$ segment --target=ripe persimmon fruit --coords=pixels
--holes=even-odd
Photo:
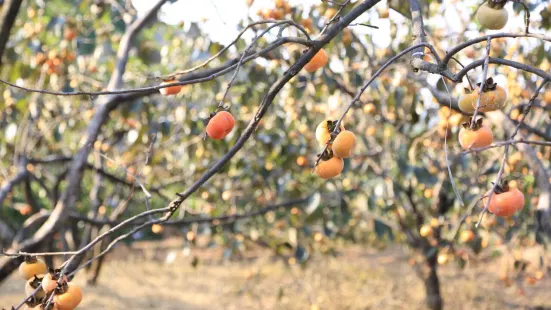
[[[420,235],[423,237],[427,237],[432,235],[433,231],[432,227],[429,225],[425,225],[427,224],[423,225],[422,226],[420,229]]]
[[[491,198],[488,208],[489,211],[497,216],[504,217],[510,217],[518,211],[524,208],[525,200],[523,193],[516,188],[510,188],[506,181],[502,185],[498,185],[494,193]],[[483,199],[483,207],[485,207],[489,198],[487,197]]]
[[[284,7],[284,3],[287,1],[283,0],[275,0],[274,3],[276,8],[282,8]]]
[[[342,34],[342,40],[343,44],[347,46],[351,44],[353,39],[352,31],[348,28],[344,28]]]
[[[475,239],[475,235],[473,231],[469,230],[466,230],[461,232],[459,238],[462,243],[467,243],[472,241]]]
[[[326,65],[328,61],[328,56],[325,50],[322,47],[314,56],[304,67],[306,71],[311,73]]]
[[[69,41],[71,41],[77,37],[77,31],[71,28],[66,28],[64,31],[64,38]]]
[[[158,234],[162,233],[163,229],[163,226],[160,224],[153,224],[151,228],[152,232],[156,234]]]
[[[546,90],[548,91],[545,91],[543,98],[544,103],[547,104],[551,104],[551,90]]]
[[[209,121],[207,125],[206,130],[208,136],[216,140],[220,140],[227,136],[232,130],[235,124],[235,120],[231,113],[224,111],[220,111],[213,116]]]
[[[356,144],[356,137],[352,131],[344,130],[339,133],[335,139],[332,144],[333,155],[342,158],[347,158],[351,156],[352,151]]]
[[[376,10],[378,11],[379,18],[384,19],[385,19],[389,17],[389,9],[386,7],[380,7]]]
[[[320,144],[321,146],[325,146],[331,139],[331,134],[334,130],[337,122],[336,120],[332,120],[326,119],[323,121],[317,126],[315,134],[317,140]],[[345,129],[341,121],[339,128],[340,131],[343,131]]]
[[[181,85],[173,85],[175,86],[171,86],[163,88],[162,88],[159,90],[161,94],[161,95],[166,96],[178,94],[181,91],[182,87]],[[170,80],[162,82],[161,85],[161,86],[171,84],[178,82],[178,81],[174,79],[175,80]]]
[[[446,264],[449,260],[449,254],[445,253],[439,253],[437,257],[437,260],[438,264],[442,265]]]
[[[337,9],[330,7],[329,9],[328,7],[324,14],[324,18],[327,20],[330,20],[337,13]]]
[[[77,285],[73,284],[71,281],[62,285],[56,292],[53,299],[57,306],[59,310],[71,310],[77,307],[81,302],[83,297],[81,288]]]
[[[490,77],[482,87],[482,91],[479,112],[488,112],[502,109],[505,105],[507,98],[507,93],[504,88],[496,84]],[[478,87],[472,91],[465,89],[466,93],[462,96],[460,98],[458,103],[460,110],[466,113],[474,113],[478,102],[480,83],[477,83]]]
[[[338,157],[334,156],[328,159],[322,158],[315,170],[316,175],[324,179],[329,179],[335,177],[341,173],[344,167],[344,160]]]
[[[313,22],[311,18],[305,18],[300,21],[300,25],[301,25],[307,30],[313,30]]]
[[[476,121],[476,123],[471,130],[470,126],[470,122],[463,123],[463,128],[459,131],[459,135],[458,137],[460,145],[465,149],[485,147],[493,143],[493,135],[491,130],[487,126],[482,124],[482,117]]]
[[[45,275],[44,276],[42,280],[42,289],[47,293],[49,293],[58,287],[58,281],[60,277],[60,271],[61,270],[57,269],[55,270],[51,270]],[[63,275],[61,283],[65,283],[68,281],[67,276]]]
[[[485,3],[481,5],[476,14],[476,17],[480,24],[487,29],[496,30],[502,29],[506,25],[508,18],[508,12],[504,8],[506,1],[502,1],[503,3],[498,4],[491,0],[490,0]]]
[[[48,269],[44,261],[40,260],[33,256],[25,256],[25,261],[19,265],[19,274],[24,280],[28,280],[32,278],[36,275],[41,275],[47,273]]]
[[[25,290],[26,296],[29,296],[33,294],[37,288],[41,285],[42,279],[42,274],[41,277],[40,277],[36,274],[35,276],[27,281],[25,285]],[[44,291],[40,289],[34,295],[35,298],[41,298],[45,297],[45,293]]]

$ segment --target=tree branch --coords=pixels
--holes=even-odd
[[[30,252],[36,251],[37,247],[63,223],[68,217],[68,212],[74,205],[79,194],[83,171],[86,165],[88,156],[100,132],[102,126],[107,119],[109,114],[117,105],[116,97],[108,97],[99,103],[95,113],[90,122],[88,128],[86,141],[75,157],[69,170],[68,177],[67,187],[60,200],[56,205],[51,215],[32,237],[24,241],[19,245],[12,245],[12,250]],[[131,44],[134,38],[137,34],[167,0],[160,0],[144,17],[135,21],[124,36],[125,38],[120,45],[118,54],[117,67],[109,83],[109,87],[118,86],[124,70],[121,65],[126,63]],[[15,259],[0,261],[0,282],[2,282],[13,270],[17,268],[19,261]]]
[[[2,65],[2,57],[9,39],[10,33],[15,21],[22,3],[22,0],[7,0],[2,7],[0,18],[0,65]]]
[[[13,187],[23,181],[27,178],[29,174],[27,169],[26,168],[26,162],[22,159],[19,166],[18,173],[1,188],[0,189],[0,208],[3,204],[4,200],[11,191]]]
[[[121,39],[120,46],[117,52],[117,59],[114,71],[108,84],[107,89],[111,90],[120,88],[122,84],[122,77],[125,71],[128,60],[129,52],[133,45],[133,42],[138,33],[142,30],[146,23],[150,22],[157,14],[158,10],[169,0],[159,0],[145,15],[131,24]]]
[[[426,42],[425,38],[426,34],[425,34],[423,17],[421,5],[419,0],[409,0],[409,3],[412,21],[412,26],[411,31],[413,39],[412,45],[415,45]],[[412,51],[412,58],[417,58],[422,59],[424,52],[424,47],[420,47]],[[418,69],[413,66],[413,70],[416,72]]]

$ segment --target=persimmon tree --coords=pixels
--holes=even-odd
[[[0,20],[1,87],[3,95],[0,118],[2,167],[0,174],[0,242],[5,248],[0,265],[0,282],[16,269],[36,262],[36,256],[45,256],[50,273],[28,277],[28,298],[18,304],[77,306],[84,294],[70,280],[76,272],[88,267],[90,283],[95,283],[105,255],[120,242],[151,226],[159,234],[163,227],[176,226],[186,231],[200,224],[213,226],[221,244],[232,246],[223,236],[230,226],[234,240],[249,239],[269,247],[290,262],[307,264],[311,252],[334,253],[332,240],[337,238],[380,246],[391,240],[409,245],[413,266],[425,283],[428,308],[443,308],[437,268],[453,259],[462,267],[484,248],[505,242],[514,247],[546,242],[551,232],[551,188],[548,163],[551,156],[548,107],[551,103],[550,38],[545,33],[551,8],[542,1],[525,2],[496,0],[452,4],[435,1],[323,1],[311,7],[280,1],[250,13],[238,36],[226,47],[202,34],[200,24],[170,26],[157,20],[157,12],[170,1],[160,0],[142,17],[127,1],[82,1],[74,7],[55,0],[40,4],[5,1]],[[463,30],[456,33],[438,15],[456,13]],[[539,280],[545,275],[545,266],[536,266],[532,275],[520,268],[516,276]],[[380,47],[373,41],[384,32],[391,35],[389,47]],[[278,237],[277,230],[294,231],[293,241]],[[69,257],[63,262],[52,259],[61,255]],[[519,18],[507,12],[512,5]],[[504,26],[516,32],[499,32]]]

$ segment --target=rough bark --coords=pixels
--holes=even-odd
[[[443,309],[443,300],[441,296],[439,280],[437,272],[437,266],[438,268],[437,259],[437,255],[432,255],[431,257],[427,258],[426,263],[427,265],[423,275],[423,279],[425,287],[426,293],[426,302],[429,309],[435,310],[439,310]]]

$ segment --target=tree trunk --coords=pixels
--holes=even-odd
[[[426,299],[427,307],[432,310],[439,310],[443,309],[443,300],[441,296],[439,281],[437,271],[437,255],[433,255],[426,259],[426,269],[424,270],[423,279],[425,287],[426,293]]]

